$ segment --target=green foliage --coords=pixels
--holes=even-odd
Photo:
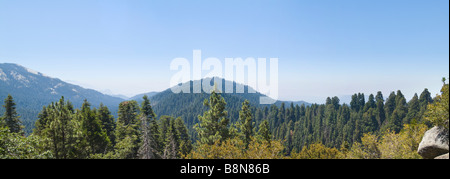
[[[357,159],[417,159],[421,158],[417,151],[418,146],[424,134],[428,128],[425,124],[405,124],[401,132],[399,133],[388,131],[380,137],[369,133],[365,134],[361,140],[361,143],[355,143],[347,154],[346,158]]]
[[[139,158],[144,159],[153,159],[161,157],[161,148],[160,148],[162,140],[159,137],[158,125],[156,121],[156,115],[153,111],[152,107],[148,98],[147,95],[144,95],[140,110],[141,114],[139,118],[141,123],[141,142],[139,150]]]
[[[53,155],[56,159],[81,158],[83,152],[82,143],[83,134],[81,129],[81,125],[80,121],[76,120],[76,115],[73,110],[71,103],[64,101],[64,97],[62,97],[59,102],[53,103],[43,109],[46,111],[41,112],[40,119],[38,119],[36,126],[39,126],[36,133],[38,135],[44,139],[43,145],[45,149],[51,151]]]
[[[245,150],[245,144],[241,139],[237,138],[230,138],[220,143],[217,140],[213,145],[203,144],[199,144],[192,152],[182,158],[191,159],[279,159],[283,158],[282,151],[283,147],[280,141],[271,141],[271,144],[265,141],[251,140],[247,150]]]
[[[115,147],[117,152],[121,152],[119,156],[122,158],[133,159],[137,157],[139,147],[140,139],[140,122],[137,117],[138,117],[139,107],[136,101],[126,101],[119,104],[119,109],[118,116],[117,125],[115,133],[116,137],[116,141],[117,143]],[[124,144],[130,145],[125,147]]]
[[[320,143],[316,143],[318,144],[312,144],[307,147],[303,148],[301,152],[299,153],[292,153],[291,157],[294,159],[339,159],[344,156],[343,155],[338,149],[334,148],[328,148],[322,144]]]
[[[447,130],[449,127],[449,84],[445,84],[445,77],[444,80],[444,84],[441,90],[441,94],[436,96],[435,101],[434,99],[435,102],[429,105],[428,104],[428,109],[425,114],[426,118],[426,120],[430,121],[433,125],[438,126],[445,127]]]
[[[252,114],[250,110],[249,101],[245,100],[243,104],[242,102],[242,108],[240,112],[239,113],[239,120],[240,118],[238,125],[240,127],[241,135],[243,138],[244,143],[247,149],[251,139],[251,137],[253,134]]]
[[[381,157],[381,153],[378,147],[378,138],[377,136],[370,133],[365,133],[361,139],[361,143],[356,143],[352,146],[351,150],[347,155],[348,158],[353,159],[380,159]]]
[[[25,137],[17,133],[11,132],[8,128],[0,127],[0,159],[49,159],[54,157],[51,152],[46,150],[42,147],[41,143],[43,143],[43,139],[37,136],[32,135]]]
[[[160,135],[162,142],[161,150],[164,158],[172,159],[176,158],[180,158],[181,156],[186,155],[191,152],[192,148],[192,143],[188,134],[188,131],[181,118],[179,117],[175,119],[170,116],[161,116],[159,123],[159,127]]]
[[[420,159],[421,157],[417,152],[418,146],[421,141],[424,134],[428,128],[425,124],[405,124],[401,132],[397,134],[389,131],[381,137],[381,142],[377,145],[381,152],[381,158],[386,159]]]
[[[178,144],[179,154],[180,156],[185,155],[186,155],[191,152],[192,148],[193,148],[192,143],[189,136],[187,127],[184,124],[183,120],[179,117],[175,119],[174,124],[174,128],[176,132],[177,137],[179,141]]]
[[[102,129],[106,132],[107,137],[108,137],[112,147],[113,146],[114,146],[116,142],[115,136],[114,132],[116,128],[116,125],[114,117],[109,110],[107,106],[105,106],[102,104],[100,104],[100,106],[97,112],[96,116],[101,123],[101,124]]]
[[[427,88],[422,92],[419,99],[417,93],[408,103],[401,91],[393,92],[385,102],[381,91],[375,96],[371,94],[365,103],[364,94],[359,93],[352,96],[351,105],[339,104],[339,97],[327,98],[326,104],[298,105],[281,103],[280,105],[264,106],[252,105],[251,101],[244,100],[236,105],[236,101],[232,100],[231,109],[223,97],[214,91],[209,95],[205,95],[202,108],[203,115],[198,117],[198,123],[194,120],[184,121],[186,116],[194,116],[198,109],[177,118],[163,115],[158,119],[148,98],[144,96],[140,107],[136,101],[120,102],[117,123],[106,106],[100,105],[99,109],[92,108],[86,100],[79,110],[62,97],[59,101],[43,107],[38,116],[33,134],[28,137],[23,136],[21,132],[13,132],[5,119],[19,119],[12,96],[7,98],[4,106],[7,111],[2,118],[0,134],[0,158],[96,158],[119,159],[152,158],[249,158],[253,159],[298,158],[420,158],[416,152],[419,143],[429,123],[448,127],[448,84],[444,84],[440,94],[432,101]],[[195,125],[195,133],[187,127]],[[198,139],[194,146],[192,142],[193,137]]]
[[[97,109],[92,110],[89,102],[86,99],[84,103],[83,103],[81,111],[77,110],[76,119],[80,124],[82,135],[82,144],[80,144],[83,149],[81,149],[85,154],[86,158],[87,157],[93,154],[100,153],[106,153],[108,149],[112,146],[109,138],[106,132],[103,128],[102,122],[97,116]]]
[[[16,111],[16,104],[15,104],[12,96],[10,95],[9,94],[5,100],[4,99],[4,103],[3,107],[5,108],[5,111],[2,117],[0,117],[0,127],[8,127],[11,132],[16,133],[23,133],[22,129],[25,127],[21,125],[20,117],[18,115]]]
[[[269,125],[267,121],[268,120],[265,120],[260,124],[258,134],[259,134],[258,136],[263,140],[269,143],[270,145],[271,138],[271,134],[269,129]]]

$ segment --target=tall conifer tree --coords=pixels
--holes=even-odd
[[[21,124],[20,118],[17,113],[16,110],[16,104],[15,104],[12,96],[10,95],[9,94],[5,100],[4,99],[4,103],[3,107],[5,108],[5,111],[0,121],[0,126],[5,126],[9,128],[10,132],[17,133],[23,133],[22,128],[23,130],[23,126]]]

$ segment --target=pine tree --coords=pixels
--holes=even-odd
[[[79,142],[82,138],[81,133],[82,133],[79,121],[75,119],[75,115],[73,112],[73,107],[70,102],[64,100],[64,96],[60,98],[59,102],[53,103],[42,109],[46,111],[41,113],[40,117],[36,123],[40,125],[39,133],[37,133],[40,137],[45,138],[44,148],[51,151],[53,155],[56,159],[61,159],[78,158],[82,157],[83,149],[79,147]]]
[[[138,158],[141,159],[155,159],[159,156],[157,151],[155,147],[156,140],[154,139],[148,124],[148,118],[145,116],[147,115],[142,114],[141,116],[140,114],[141,128],[142,133],[141,137],[142,143],[139,148],[138,153]]]
[[[269,128],[269,124],[267,120],[264,120],[259,126],[259,130],[258,132],[260,137],[267,142],[270,143],[272,139],[271,138],[271,134]]]
[[[165,142],[165,146],[163,154],[163,158],[166,159],[175,159],[180,158],[179,151],[179,144],[180,142],[178,137],[177,132],[175,128],[174,123],[175,120],[170,120],[169,126],[166,137]]]
[[[408,124],[413,120],[417,121],[420,120],[421,117],[419,116],[420,110],[420,105],[417,93],[415,93],[413,97],[408,103],[408,112],[402,123],[404,124]]]
[[[373,94],[370,94],[369,98],[367,102],[364,107],[364,110],[362,111],[367,112],[369,109],[374,108],[376,107],[376,104],[375,99]]]
[[[449,84],[445,83],[446,78],[443,78],[443,86],[441,89],[441,94],[437,95],[434,102],[428,106],[425,115],[426,120],[431,122],[433,125],[446,128],[447,130],[447,134],[448,136],[449,120]]]
[[[117,121],[125,125],[136,124],[138,120],[137,119],[139,109],[138,105],[136,101],[125,101],[119,104],[118,119]]]
[[[152,144],[153,145],[152,148],[158,151],[162,151],[162,143],[164,139],[162,140],[160,140],[160,133],[158,130],[158,124],[156,120],[156,115],[153,110],[149,99],[147,95],[144,95],[143,97],[143,101],[141,104],[141,110],[140,108],[141,113],[145,116],[149,125],[150,132],[149,130],[149,133],[153,136],[151,136],[154,141]]]
[[[47,106],[43,106],[43,108],[39,114],[38,115],[38,119],[35,123],[35,128],[33,130],[33,134],[40,135],[42,134],[44,130],[48,127],[49,124],[48,117],[49,114],[46,112],[48,111],[46,107]]]
[[[270,110],[268,112],[267,117],[268,121],[271,121],[271,123],[269,123],[269,129],[273,129],[277,126],[280,126],[277,124],[279,119],[278,116],[278,108],[275,104],[271,105]]]
[[[11,95],[8,95],[6,99],[5,98],[3,108],[4,106],[5,110],[3,117],[0,118],[0,127],[5,126],[9,128],[10,132],[17,133],[23,133],[22,129],[24,128],[21,124],[20,118],[17,113],[16,110],[16,105]]]
[[[278,126],[285,122],[286,111],[285,108],[285,103],[283,103],[285,102],[281,103],[281,105],[278,111],[278,114],[277,118],[278,120],[276,126]]]
[[[395,92],[391,92],[389,96],[386,101],[385,105],[385,109],[386,117],[390,122],[390,117],[395,109],[396,105],[396,101],[395,103],[396,96]]]
[[[199,144],[206,144],[211,145],[218,141],[224,141],[229,138],[229,134],[228,123],[229,125],[228,113],[225,109],[226,103],[223,97],[220,96],[215,90],[211,92],[209,100],[205,99],[203,105],[210,109],[204,113],[203,116],[198,116],[199,122],[194,127],[198,134],[199,138]]]
[[[394,122],[396,126],[395,131],[397,133],[400,131],[403,125],[403,121],[406,116],[408,112],[407,104],[406,99],[400,90],[397,91],[396,100],[396,108],[395,108],[392,120],[396,120]]]
[[[420,109],[419,116],[424,116],[425,113],[429,104],[433,103],[433,98],[432,100],[431,93],[428,91],[429,90],[425,88],[423,92],[421,94],[419,100]],[[423,120],[422,122],[423,122],[429,126],[430,128],[432,124],[427,120]]]
[[[331,104],[333,104],[335,110],[338,110],[340,106],[340,99],[336,96],[331,99]]]
[[[114,117],[109,110],[107,106],[105,106],[101,103],[98,110],[97,111],[97,117],[100,121],[104,130],[110,141],[112,146],[114,146],[116,143],[115,135],[114,130],[115,132],[116,124],[114,118]]]
[[[358,112],[360,107],[359,106],[358,98],[357,94],[353,94],[351,98],[352,98],[350,104],[351,108],[353,111],[357,111]]]
[[[85,147],[84,151],[86,154],[86,158],[93,154],[100,153],[106,153],[108,148],[111,144],[109,139],[105,131],[103,130],[101,121],[96,116],[97,113],[95,109],[91,111],[91,105],[86,99],[82,105],[81,110],[77,116],[79,121],[81,122],[81,128],[83,135],[83,139]]]
[[[246,100],[242,103],[242,108],[240,112],[239,113],[239,125],[243,138],[244,143],[247,149],[251,141],[251,137],[253,134],[253,133],[252,114],[250,110],[249,102],[250,101]]]
[[[357,97],[358,99],[358,104],[359,108],[358,112],[362,110],[363,110],[363,109],[365,105],[365,98],[364,93],[358,93]]]
[[[175,119],[174,126],[176,132],[178,136],[179,142],[179,153],[182,155],[186,155],[191,152],[192,148],[192,143],[189,136],[188,131],[183,121],[180,117],[179,117]]]
[[[149,100],[147,95],[144,95],[143,97],[143,101],[141,105],[141,111],[148,119],[153,120],[156,116],[152,108]]]
[[[380,91],[377,93],[376,100],[376,119],[378,123],[378,125],[380,128],[383,124],[386,118],[386,116],[384,104],[384,99],[382,94]]]
[[[133,159],[137,157],[139,147],[140,139],[140,134],[139,130],[141,121],[138,120],[138,113],[139,107],[136,101],[126,101],[119,104],[118,118],[117,123],[115,134],[116,138],[116,147],[115,145],[116,150],[120,149],[124,151],[124,152],[120,154],[120,158],[129,159]]]

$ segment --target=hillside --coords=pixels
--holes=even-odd
[[[402,131],[413,130],[409,127],[424,129],[431,125],[424,118],[428,105],[434,101],[427,89],[407,102],[401,91],[393,92],[385,99],[380,91],[376,95],[370,94],[367,101],[363,93],[354,94],[349,105],[341,104],[338,97],[328,98],[325,104],[311,104],[303,102],[288,102],[278,101],[273,105],[260,105],[259,100],[265,94],[257,93],[247,93],[252,88],[244,85],[244,93],[236,93],[237,83],[232,82],[234,91],[230,93],[223,93],[219,95],[225,99],[228,121],[227,128],[234,128],[245,100],[249,101],[248,111],[252,117],[250,131],[259,131],[259,126],[264,126],[270,139],[283,142],[278,145],[282,147],[279,152],[292,157],[304,157],[297,153],[309,146],[319,144],[323,147],[335,148],[341,150],[353,150],[345,157],[354,158],[360,158],[358,146],[353,144],[364,143],[364,138],[383,135],[390,132],[394,135],[410,135]],[[16,64],[0,64],[0,97],[5,98],[9,94],[13,95],[20,118],[25,126],[25,133],[31,133],[38,114],[44,105],[57,101],[61,96],[70,101],[78,109],[85,98],[95,107],[102,103],[108,106],[113,113],[117,113],[118,105],[124,100],[103,94],[94,90],[85,89],[42,74]],[[159,93],[150,93],[150,99],[153,110],[161,119],[157,122],[160,126],[158,131],[163,137],[167,131],[167,125],[171,125],[170,120],[180,117],[185,122],[178,122],[179,131],[183,131],[186,141],[196,142],[201,137],[192,127],[199,122],[198,117],[207,110],[203,102],[211,96],[207,93],[173,93],[171,88]],[[213,79],[207,78],[200,81],[187,82],[193,92],[194,85],[201,85],[206,82],[212,85]],[[128,110],[130,119],[137,121],[138,107],[134,111]],[[409,158],[419,158],[415,150],[408,150]],[[388,140],[375,145],[391,145]],[[108,131],[122,130],[121,126],[117,128],[112,127]],[[133,98],[140,103],[142,94]],[[67,114],[74,120],[78,120],[74,114]],[[368,156],[374,158],[382,158],[381,153],[374,156]],[[107,117],[113,124],[117,119]],[[162,144],[166,138],[162,137],[158,139]],[[231,82],[220,78],[223,84]],[[225,91],[224,86],[216,91]],[[164,115],[172,116],[174,118],[162,117]],[[415,145],[408,148],[417,148]],[[420,135],[415,139],[420,139]]]
[[[5,99],[8,94],[12,95],[17,105],[17,110],[25,127],[26,133],[31,133],[38,115],[42,107],[59,100],[63,96],[72,103],[78,109],[86,98],[94,107],[98,107],[100,102],[109,107],[113,114],[117,114],[118,105],[125,99],[103,94],[95,90],[82,88],[82,87],[65,82],[57,78],[53,78],[20,65],[8,63],[0,64],[0,99]],[[144,95],[149,96],[155,111],[159,116],[166,115],[182,117],[189,129],[198,122],[197,116],[202,114],[206,110],[203,106],[203,101],[210,96],[204,92],[199,94],[187,93],[174,94],[170,88],[161,92],[152,92],[137,95],[129,99],[141,102]],[[245,93],[236,93],[236,83],[233,81],[233,93],[223,93],[222,95],[227,102],[227,109],[232,122],[238,120],[238,115],[242,102],[247,99],[253,107],[270,107],[270,105],[259,105],[259,98],[266,96],[258,92],[254,93],[248,93],[249,86],[244,85],[244,89]],[[299,106],[303,104],[307,106],[312,104],[303,101],[293,102],[292,103]],[[278,101],[274,104],[279,107],[283,103],[290,104],[291,102]],[[214,82],[209,77],[200,81],[207,81]],[[221,79],[223,84],[232,82]],[[194,82],[190,82],[192,92]],[[225,84],[221,90],[225,92]],[[1,107],[0,112],[4,113]]]
[[[0,98],[2,101],[6,98],[8,94],[12,95],[17,106],[17,110],[26,129],[27,134],[31,132],[38,115],[42,108],[42,107],[59,100],[63,95],[67,101],[68,100],[72,102],[75,107],[79,108],[86,98],[93,106],[97,106],[102,103],[110,108],[114,113],[122,99],[106,95],[94,90],[82,88],[82,87],[68,83],[56,78],[49,77],[43,74],[16,64],[6,63],[0,63]],[[3,107],[0,111],[3,115]]]
[[[196,94],[194,93],[172,93],[171,88],[156,94],[150,93],[154,95],[150,97],[153,109],[158,116],[167,115],[177,117],[182,117],[192,136],[196,135],[192,129],[192,128],[198,121],[198,115],[202,115],[206,109],[203,105],[204,100],[209,98],[209,94],[204,92]],[[242,106],[242,103],[247,99],[250,103],[254,112],[258,108],[270,107],[270,105],[260,105],[259,102],[260,97],[264,97],[266,96],[258,92],[254,93],[248,93],[248,89],[253,89],[245,84],[244,87],[244,93],[236,93],[236,87],[237,83],[233,81],[233,93],[220,93],[227,103],[226,110],[228,110],[228,114],[232,123],[236,122],[238,120],[239,112]],[[213,80],[210,78],[205,78],[200,81],[200,83],[196,83],[197,81],[186,82],[190,84],[190,90],[192,91],[195,83],[201,85],[204,82],[210,82],[210,85],[213,85]],[[307,106],[312,105],[309,103],[301,101],[299,102],[294,102],[294,105],[298,104],[299,106],[303,104]],[[140,104],[142,97],[135,97],[131,99],[137,100]],[[274,105],[280,106],[284,101],[277,101]],[[223,84],[231,82],[221,78]],[[225,85],[222,85],[222,89],[218,89],[221,91],[225,91]],[[290,104],[292,102],[286,102],[286,104]]]

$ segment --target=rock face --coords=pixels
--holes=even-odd
[[[449,148],[449,130],[442,127],[438,127],[436,126],[429,130],[425,133],[421,142],[419,145],[418,150],[418,154],[420,154],[423,158],[427,159],[431,159],[435,158],[439,156],[439,158],[446,157],[442,154],[447,154],[447,158],[448,158]]]
[[[442,155],[435,158],[436,159],[449,159],[449,153]]]

